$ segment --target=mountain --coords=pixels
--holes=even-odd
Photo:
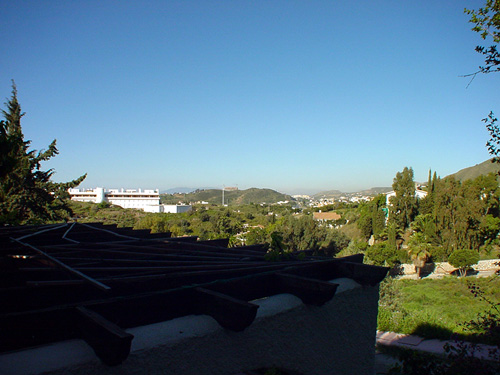
[[[329,190],[327,191],[322,191],[315,194],[312,196],[316,199],[321,198],[336,198],[346,194],[338,190]]]
[[[386,193],[393,189],[390,187],[374,187],[372,188],[356,192],[347,193],[336,190],[323,191],[313,195],[314,199],[329,198],[338,198],[342,196],[352,197],[355,196],[375,196],[379,194]]]
[[[368,196],[376,196],[380,194],[384,194],[389,192],[393,190],[392,187],[374,187],[369,189],[360,191],[356,193],[357,195]]]
[[[165,190],[161,191],[161,194],[166,194],[183,193],[189,193],[197,189],[193,188],[183,187],[175,187],[177,188],[172,188]]]
[[[201,190],[214,189],[213,187],[200,187],[196,188],[184,187],[177,187],[173,188],[168,188],[170,189],[160,191],[160,194],[175,194],[177,193],[184,194],[193,192],[197,190]]]
[[[500,170],[500,164],[491,162],[491,159],[490,159],[471,167],[465,168],[455,173],[446,177],[453,177],[458,180],[463,181],[470,179],[473,179],[481,175],[485,175],[491,173],[498,173]]]
[[[271,189],[250,188],[245,190],[224,190],[224,203],[232,205],[247,204],[255,203],[256,204],[265,203],[270,204],[282,201],[290,201],[294,199],[291,196],[283,194]],[[203,201],[213,204],[222,204],[222,190],[218,189],[198,189],[189,193],[161,194],[162,203],[170,204],[174,204],[180,201],[187,203],[192,202],[199,202]]]

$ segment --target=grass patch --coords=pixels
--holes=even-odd
[[[490,307],[486,302],[474,297],[468,288],[469,283],[473,283],[480,287],[494,304],[500,302],[500,278],[494,276],[487,278],[453,278],[418,280],[401,280],[387,279],[381,285],[381,296],[379,304],[378,326],[379,330],[418,335],[426,338],[449,339],[452,334],[457,335],[469,341],[491,343],[487,338],[483,337],[477,332],[467,330],[463,323],[476,319],[479,313],[487,311]]]

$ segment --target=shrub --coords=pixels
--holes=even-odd
[[[448,262],[454,267],[458,268],[461,276],[465,276],[468,268],[475,264],[479,261],[479,252],[469,249],[458,249],[453,251],[449,257]]]

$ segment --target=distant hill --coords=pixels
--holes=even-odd
[[[463,181],[476,178],[481,175],[486,175],[490,173],[498,173],[500,170],[500,164],[490,162],[492,161],[490,159],[471,167],[465,168],[455,173],[448,176],[449,177],[453,177],[458,180]]]
[[[341,196],[345,194],[344,193],[338,190],[331,190],[327,191],[322,191],[317,193],[312,196],[317,199],[320,198],[336,198]]]
[[[214,189],[210,187],[197,188],[183,187],[176,187],[174,188],[170,188],[166,190],[161,191],[160,193],[163,194],[169,194],[182,193],[182,194],[186,193],[190,193],[196,190],[205,189]]]
[[[172,188],[165,190],[161,191],[161,194],[166,194],[183,193],[189,193],[197,189],[193,188],[183,187],[175,187],[177,188]]]
[[[224,203],[231,205],[249,204],[253,203],[257,204],[264,203],[270,204],[279,202],[280,201],[290,201],[294,199],[289,195],[283,194],[271,189],[250,188],[245,190],[224,191]],[[199,189],[192,192],[183,194],[162,194],[161,197],[162,203],[170,204],[174,204],[180,201],[187,203],[191,203],[203,201],[213,204],[222,204],[222,189]]]
[[[384,194],[389,192],[393,190],[392,187],[375,187],[357,192],[358,195],[369,196],[376,196],[380,194]]]
[[[313,196],[315,199],[326,198],[338,198],[342,196],[376,196],[380,194],[386,193],[391,191],[393,187],[373,187],[373,188],[351,193],[347,193],[337,190],[323,191],[318,193]]]

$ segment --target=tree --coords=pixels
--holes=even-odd
[[[12,89],[12,96],[6,104],[6,110],[1,110],[5,120],[0,121],[0,225],[36,224],[63,219],[71,215],[71,210],[66,203],[69,196],[67,190],[80,184],[85,178],[86,174],[72,181],[65,183],[57,183],[50,181],[54,171],[50,169],[46,171],[41,169],[41,163],[48,160],[58,154],[55,140],[49,145],[47,150],[38,151],[29,149],[30,141],[25,141],[21,126],[21,119],[24,115],[17,98],[17,89],[13,82]]]
[[[381,242],[375,244],[367,249],[366,252],[367,261],[375,265],[384,266],[394,267],[396,265],[401,263],[400,255],[397,249],[392,247],[386,242]]]
[[[265,229],[263,228],[257,227],[252,229],[246,233],[245,238],[245,244],[248,245],[252,245],[263,244],[267,242],[268,242],[268,235]]]
[[[411,168],[405,167],[403,171],[397,173],[392,186],[396,195],[390,198],[390,210],[389,219],[403,229],[407,229],[417,213],[417,205],[415,193],[415,184],[413,180],[413,169]]]
[[[327,232],[326,237],[322,244],[320,249],[319,254],[323,254],[329,256],[334,256],[344,249],[348,246],[350,242],[350,238],[343,232],[337,229],[329,229]]]
[[[480,176],[472,180],[467,180],[462,183],[451,177],[436,180],[435,190],[432,194],[432,209],[430,213],[416,218],[417,223],[413,224],[414,229],[424,232],[428,241],[434,245],[442,245],[449,254],[452,250],[460,248],[467,248],[478,251],[482,245],[495,239],[498,232],[495,233],[495,220],[498,216],[499,197],[497,180],[494,174]]]
[[[465,276],[468,268],[475,264],[479,261],[479,252],[469,249],[457,249],[449,256],[448,262],[454,267],[459,269],[460,276]]]
[[[476,10],[471,10],[465,9],[465,12],[471,16],[469,22],[474,24],[473,31],[478,32],[483,40],[486,40],[490,36],[495,44],[500,42],[500,0],[486,0],[485,6]],[[475,50],[485,56],[485,66],[481,66],[478,71],[472,75],[479,73],[488,73],[500,71],[500,54],[497,49],[497,45],[494,44],[489,47],[477,46]]]
[[[358,219],[356,223],[362,234],[365,239],[368,239],[372,234],[373,229],[372,214],[368,209],[362,209],[361,212],[360,218]]]
[[[370,202],[360,204],[359,209],[360,216],[356,223],[362,234],[367,240],[372,235],[378,235],[384,230],[385,226],[385,214],[383,210],[386,202],[386,197],[383,193],[373,198]]]
[[[320,227],[316,221],[310,216],[302,216],[297,218],[290,215],[285,217],[276,227],[276,231],[281,235],[283,245],[288,249],[292,251],[311,250],[319,250],[323,242],[326,238],[327,233],[326,228]]]
[[[478,32],[484,41],[490,36],[495,44],[489,47],[477,46],[475,50],[485,56],[485,65],[479,67],[479,71],[472,74],[472,79],[479,73],[485,73],[500,72],[500,55],[497,44],[500,42],[500,0],[486,0],[485,6],[475,10],[465,9],[465,12],[471,16],[469,22],[474,24],[473,31]],[[490,139],[486,145],[490,154],[493,156],[492,162],[500,163],[500,152],[499,148],[500,140],[500,131],[496,123],[497,119],[492,111],[483,121],[486,125],[487,129],[490,134]]]
[[[384,194],[380,194],[379,196],[375,197],[372,201],[373,205],[372,206],[372,233],[375,235],[379,235],[385,228],[385,215],[384,210],[386,202],[386,198]]]
[[[497,124],[496,125],[497,119],[492,111],[488,116],[482,120],[486,125],[486,127],[490,135],[490,139],[487,141],[486,146],[488,148],[488,152],[493,156],[492,162],[496,163],[500,163],[500,130]],[[500,174],[500,171],[497,173]]]
[[[436,229],[436,225],[433,216],[430,214],[421,214],[416,216],[410,227],[413,231],[414,235],[418,233],[418,236],[413,236],[415,241],[419,241],[421,243],[427,243],[431,245],[439,244],[439,240],[437,237]]]
[[[421,276],[422,269],[430,256],[430,250],[431,244],[426,241],[422,232],[415,232],[411,237],[409,243],[409,247],[408,254],[414,265],[418,278],[422,277]]]

